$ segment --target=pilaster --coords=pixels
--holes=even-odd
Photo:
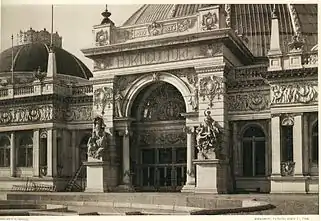
[[[71,133],[71,143],[72,159],[72,174],[75,174],[78,168],[79,162],[78,163],[79,159],[79,147],[78,149],[76,145],[77,137],[77,132],[74,130],[72,130]]]
[[[16,175],[16,140],[15,133],[16,132],[12,131],[10,137],[11,150],[10,151],[10,171],[11,177],[15,177]]]
[[[53,177],[57,176],[57,133],[55,129],[50,128],[47,132],[47,176],[49,177]]]
[[[33,176],[38,177],[39,177],[40,173],[40,167],[39,163],[40,155],[39,157],[40,149],[40,138],[39,129],[35,129],[33,132]]]
[[[272,176],[281,176],[281,171],[280,166],[281,162],[280,153],[281,149],[280,134],[280,115],[272,115],[271,122],[271,140],[272,146],[271,144],[272,150]]]
[[[302,170],[303,168],[303,152],[302,154],[303,149],[302,145],[303,145],[303,129],[302,125],[303,119],[302,114],[298,114],[294,116],[293,135],[293,159],[295,163],[295,167],[294,174],[296,176],[303,176]]]

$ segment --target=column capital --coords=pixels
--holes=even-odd
[[[194,134],[196,131],[195,126],[184,126],[183,131],[188,134]]]
[[[126,128],[122,129],[118,129],[117,132],[119,136],[125,136],[125,137],[129,136],[129,137],[133,135],[132,129],[131,131],[127,126]]]

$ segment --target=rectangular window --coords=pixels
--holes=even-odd
[[[282,140],[282,162],[286,162],[288,161],[293,162],[293,126],[282,126],[282,130],[281,134]]]

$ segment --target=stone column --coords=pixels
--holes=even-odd
[[[11,139],[10,144],[11,142],[10,158],[10,171],[11,177],[15,177],[16,175],[16,148],[15,133],[13,130],[11,133]]]
[[[72,130],[71,133],[71,143],[72,159],[72,175],[74,175],[78,168],[78,158],[77,156],[79,155],[77,150],[78,150],[76,146],[76,138],[77,140],[76,135],[77,135],[75,130]]]
[[[48,129],[47,142],[47,176],[50,177],[55,177],[57,174],[57,131],[54,129]]]
[[[195,158],[194,154],[195,142],[195,131],[194,127],[186,127],[187,141],[187,165],[186,182],[185,186],[182,188],[182,192],[193,192],[195,188],[195,171],[193,163],[194,158]]]
[[[127,127],[126,129],[125,129],[122,131],[119,132],[119,135],[122,136],[123,143],[122,144],[122,170],[123,178],[121,187],[125,187],[125,189],[132,189],[131,171],[130,164],[130,138],[131,134]]]
[[[234,176],[241,176],[242,166],[240,162],[241,158],[240,150],[238,146],[238,131],[237,122],[233,122],[233,151],[234,157],[233,155],[234,160],[233,164],[234,168]]]
[[[35,129],[33,132],[33,176],[38,177],[39,177],[40,173],[39,161],[40,145],[40,138],[39,129]]]
[[[303,151],[302,147],[303,141],[302,118],[302,114],[301,114],[294,116],[293,136],[293,159],[295,163],[295,171],[294,169],[295,176],[302,176],[303,155],[302,152]]]
[[[281,173],[280,168],[281,161],[280,156],[281,145],[280,138],[280,116],[278,115],[276,116],[272,116],[271,123],[271,140],[272,146],[271,144],[272,150],[272,176],[280,176]]]
[[[309,166],[310,152],[311,151],[309,147],[309,133],[308,120],[308,116],[309,115],[305,114],[303,116],[303,138],[304,146],[303,144],[304,152],[303,150],[304,156],[303,165],[303,173],[304,175],[308,175],[310,172]]]

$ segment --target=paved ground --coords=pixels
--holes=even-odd
[[[202,197],[207,198],[219,197],[222,198],[250,198],[264,201],[269,202],[277,208],[273,208],[275,209],[253,212],[246,212],[234,214],[233,215],[288,215],[315,215],[319,214],[319,197],[317,194],[313,195],[297,194],[289,195],[291,194],[281,194],[283,195],[276,194],[239,194],[237,195],[201,195]],[[95,207],[87,207],[73,206],[69,209],[77,211],[81,213],[95,212],[99,212],[106,213],[106,215],[119,214],[124,214],[124,212],[135,211],[141,211],[138,209],[130,209],[115,208]],[[157,212],[156,210],[152,212]]]

